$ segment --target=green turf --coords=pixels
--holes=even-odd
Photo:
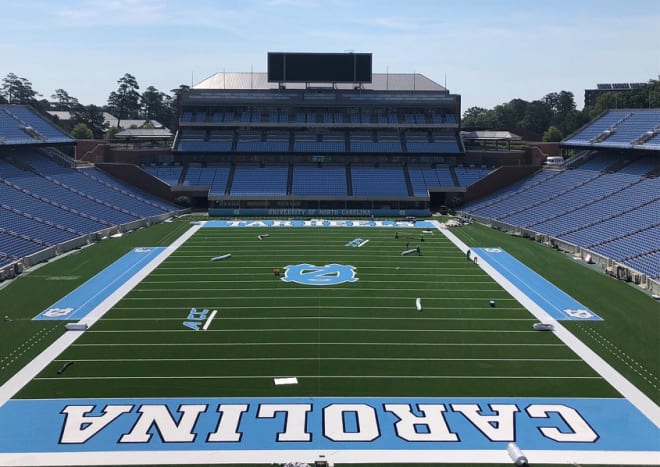
[[[188,222],[177,222],[160,224],[125,235],[120,238],[104,240],[45,264],[39,265],[31,271],[20,276],[7,286],[0,289],[0,315],[9,317],[10,321],[0,319],[0,385],[4,382],[42,351],[64,332],[63,321],[32,321],[32,318],[123,255],[135,246],[167,246],[190,226]]]
[[[564,321],[563,324],[634,384],[656,402],[660,404],[660,304],[638,288],[617,280],[572,259],[570,255],[551,249],[531,240],[512,236],[481,225],[473,224],[451,231],[471,247],[487,246],[500,246],[508,252],[602,317],[604,321]]]
[[[427,396],[560,396],[609,397],[618,395],[550,333],[527,333],[535,319],[438,234],[420,243],[406,230],[396,242],[390,230],[318,229],[272,230],[272,237],[259,243],[254,230],[208,230],[202,231],[182,247],[80,339],[20,393],[19,397],[263,396],[338,395]],[[602,316],[605,322],[563,323],[658,403],[660,309],[648,295],[579,264],[564,255],[528,240],[516,238],[475,224],[452,231],[471,246],[500,246]],[[168,245],[189,227],[188,221],[154,226],[117,239],[107,240],[37,269],[0,290],[1,313],[12,321],[0,321],[0,382],[5,381],[64,331],[62,322],[31,321],[32,317],[134,247]],[[282,283],[273,276],[272,268],[300,262],[319,264],[336,262],[357,265],[359,282],[332,287],[313,287]],[[191,307],[219,309],[221,313],[208,332],[193,332],[181,326]],[[268,376],[300,376],[299,386],[275,387]],[[400,257],[406,242],[422,246],[422,256]],[[356,237],[371,239],[363,249],[345,248],[343,244]],[[210,264],[209,257],[232,251],[231,260]],[[421,313],[414,311],[414,299],[420,296],[425,309]],[[588,379],[556,379],[546,375],[582,376]],[[66,362],[75,362],[60,376],[56,372]],[[495,310],[487,304],[492,297],[498,302]]]
[[[419,231],[402,231],[396,240],[392,231],[368,229],[276,229],[267,240],[258,241],[254,229],[203,229],[187,242],[18,394],[24,398],[44,397],[309,396],[429,396],[612,397],[618,394],[551,333],[532,332],[533,317],[439,233],[419,241]],[[334,263],[356,266],[359,281],[340,285],[317,287],[283,282],[273,275],[273,269],[301,263],[320,265]],[[220,311],[208,331],[193,331],[182,325],[191,308]],[[272,378],[298,376],[299,385],[275,387]],[[358,237],[371,240],[364,248],[345,247],[346,242]],[[421,246],[422,255],[401,256],[406,246]],[[230,260],[211,263],[210,257],[232,252]],[[415,311],[415,298],[421,297],[424,311]],[[58,371],[66,361],[74,363],[61,375]],[[488,304],[492,298],[498,305],[494,308]]]

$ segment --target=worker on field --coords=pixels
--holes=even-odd
[[[280,270],[279,268],[274,268],[273,270],[275,278],[276,277],[280,277]]]

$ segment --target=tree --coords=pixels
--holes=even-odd
[[[599,95],[594,105],[585,109],[591,119],[595,118],[607,110],[612,109],[635,108],[660,108],[660,81],[656,80],[650,80],[648,84],[639,88],[633,90],[620,92],[609,92]]]
[[[72,110],[72,124],[74,125],[83,123],[92,133],[94,138],[102,138],[108,126],[105,122],[102,108],[94,105],[85,106],[79,105]]]
[[[185,85],[181,84],[178,88],[172,89],[169,91],[174,95],[174,99],[178,99],[177,100],[186,95],[190,92],[190,86]]]
[[[32,89],[32,83],[25,78],[19,77],[13,73],[9,73],[2,81],[2,85],[0,88],[0,92],[9,104],[34,105],[37,101],[35,97],[41,95]]]
[[[141,96],[138,91],[139,87],[136,78],[132,75],[127,73],[116,82],[119,84],[117,91],[111,92],[108,98],[108,108],[118,119],[118,127],[122,118],[139,118]]]
[[[162,114],[165,94],[159,91],[154,86],[150,86],[141,94],[141,102],[144,113],[145,120],[156,120],[158,115]]]
[[[561,141],[562,137],[562,133],[559,128],[555,126],[551,126],[544,132],[543,137],[543,141],[548,142],[557,142]]]
[[[557,114],[564,116],[576,109],[576,105],[573,93],[569,91],[562,90],[559,94],[559,98],[557,106]]]
[[[493,109],[495,113],[495,128],[516,128],[521,126],[521,122],[525,115],[530,103],[522,99],[513,99],[508,103],[502,104],[497,106]]]
[[[159,122],[171,129],[176,113],[176,107],[173,103],[173,98],[150,85],[141,96],[141,101],[144,111],[144,116],[146,120],[154,120]]]
[[[178,122],[176,118],[177,110],[179,101],[184,97],[190,92],[191,87],[183,84],[178,87],[169,91],[172,93],[173,97],[169,99],[168,106],[168,119],[166,120],[164,119],[160,121],[167,127],[171,129],[176,129],[178,126]]]
[[[470,108],[469,108],[464,112],[462,120],[462,128],[485,129],[494,128],[494,111],[475,106]]]
[[[120,128],[116,127],[113,127],[109,128],[104,137],[109,140],[114,139],[116,134],[120,132],[121,130]]]
[[[549,127],[552,117],[552,112],[548,104],[538,100],[530,102],[523,118],[520,122],[519,127],[533,131],[539,134],[543,134]]]
[[[51,97],[52,100],[56,101],[55,105],[55,109],[65,111],[71,111],[80,106],[78,99],[69,95],[64,89],[56,89],[54,93]]]
[[[92,131],[88,126],[83,123],[77,123],[73,128],[71,132],[71,136],[76,139],[93,139],[94,135]]]

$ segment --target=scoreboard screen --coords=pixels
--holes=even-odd
[[[372,54],[366,53],[292,53],[268,52],[268,82],[310,82],[325,83],[329,82],[336,83],[372,83]]]

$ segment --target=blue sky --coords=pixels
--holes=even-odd
[[[1,7],[0,78],[12,72],[31,81],[36,90],[48,98],[59,87],[86,104],[104,105],[123,73],[133,73],[142,89],[152,85],[163,91],[201,80],[219,71],[266,71],[267,51],[326,52],[373,52],[373,72],[419,72],[442,84],[446,80],[450,91],[462,95],[463,110],[476,105],[489,108],[517,97],[533,101],[552,91],[569,90],[575,94],[578,107],[582,107],[584,90],[602,82],[645,82],[660,75],[660,0],[338,0],[4,0]]]

